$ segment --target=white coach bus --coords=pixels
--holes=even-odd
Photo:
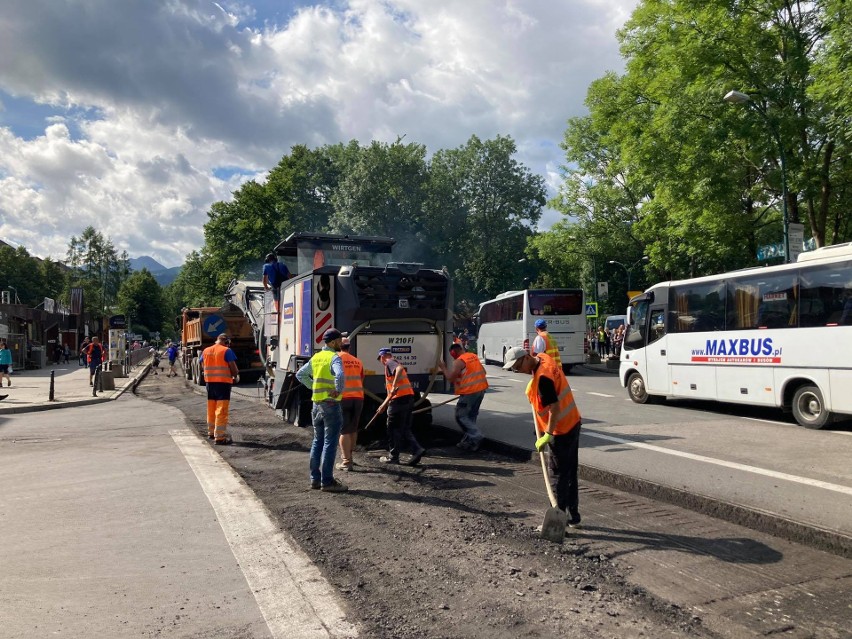
[[[572,365],[584,363],[585,308],[583,291],[579,289],[531,289],[506,292],[480,305],[478,313],[478,325],[477,346],[479,356],[486,362],[502,363],[506,352],[510,347],[519,346],[529,350],[536,335],[535,320],[542,319],[547,320],[547,331],[557,342],[563,367],[567,371]]]
[[[620,363],[620,380],[634,402],[641,403],[666,397],[700,399],[778,407],[791,411],[799,424],[808,428],[823,428],[837,415],[852,415],[852,243],[832,246],[801,254],[797,263],[735,271],[719,275],[657,284],[631,300],[628,310],[628,327]]]

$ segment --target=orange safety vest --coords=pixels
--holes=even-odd
[[[204,350],[202,354],[203,362],[203,371],[206,382],[223,383],[233,384],[233,380],[229,366],[225,359],[225,354],[230,349],[226,346],[215,344]]]
[[[344,389],[342,395],[342,399],[364,399],[364,394],[363,382],[364,376],[364,371],[362,363],[357,357],[346,352],[339,352],[338,354],[342,360],[344,371]]]
[[[87,362],[91,363],[93,359],[95,349],[99,350],[98,359],[103,360],[103,355],[104,351],[101,344],[90,343],[86,348],[85,351],[87,355]]]
[[[462,361],[465,365],[460,376],[456,381],[454,386],[456,394],[463,395],[471,394],[486,390],[488,387],[485,370],[481,364],[476,354],[470,353],[463,353],[457,359]]]
[[[539,431],[543,433],[547,430],[548,420],[548,413],[541,401],[538,391],[539,382],[542,376],[547,377],[553,381],[558,399],[554,422],[553,435],[562,435],[568,433],[580,423],[581,417],[575,402],[571,388],[564,374],[553,358],[546,354],[540,354],[535,357],[541,362],[533,373],[533,378],[526,390],[527,397],[534,409],[536,422]]]
[[[547,331],[542,331],[541,334],[545,342],[545,353],[555,360],[556,364],[561,367],[562,365],[558,345],[554,338],[551,337]]]
[[[400,382],[396,392],[393,398],[399,398],[410,395],[414,395],[413,389],[408,378],[406,368],[397,362],[398,367],[401,369]],[[385,381],[386,391],[389,397],[392,392],[395,374],[389,374],[389,368],[386,364],[385,369]]]

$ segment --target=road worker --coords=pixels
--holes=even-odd
[[[353,454],[357,438],[359,423],[364,403],[364,367],[360,359],[350,353],[350,341],[348,337],[343,337],[339,355],[343,364],[344,374],[344,389],[341,404],[343,415],[343,421],[340,438],[341,462],[337,469],[351,471],[354,465]]]
[[[263,271],[262,281],[265,289],[272,291],[275,313],[279,312],[280,296],[280,290],[282,283],[293,277],[285,264],[279,262],[275,253],[270,253],[266,255]]]
[[[526,395],[534,410],[537,429],[542,434],[535,442],[536,449],[540,452],[547,450],[547,465],[551,483],[555,488],[557,502],[556,507],[567,512],[569,517],[569,526],[578,527],[581,519],[578,507],[578,450],[581,425],[581,417],[569,384],[561,368],[552,357],[543,352],[532,357],[523,347],[513,347],[506,352],[504,369],[533,375],[533,379],[526,389]]]
[[[304,385],[312,389],[312,422],[314,433],[310,454],[310,488],[335,493],[348,491],[348,487],[335,479],[333,475],[335,460],[343,419],[341,403],[344,387],[344,370],[342,361],[338,353],[341,349],[343,336],[336,328],[329,328],[323,335],[325,346],[297,371],[296,378]]]
[[[230,348],[230,338],[223,333],[218,335],[214,344],[204,349],[199,360],[203,372],[207,390],[207,423],[208,439],[214,440],[215,445],[228,445],[232,443],[232,439],[227,431],[229,416],[229,408],[232,385],[239,382],[239,371],[237,365],[237,356]]]
[[[455,420],[462,430],[463,436],[456,446],[462,450],[473,452],[479,449],[483,436],[479,431],[476,422],[481,404],[488,386],[485,370],[481,364],[476,354],[465,352],[462,344],[453,344],[450,348],[450,354],[454,361],[452,369],[448,369],[442,359],[438,364],[448,383],[454,384],[454,392],[461,396],[456,404],[455,415]]]
[[[399,464],[401,449],[405,444],[410,449],[412,456],[408,464],[415,467],[421,460],[426,451],[416,440],[411,430],[413,415],[413,407],[415,396],[413,388],[409,380],[405,367],[394,359],[390,348],[381,348],[378,352],[378,359],[384,367],[385,375],[386,397],[376,413],[387,411],[387,428],[389,443],[389,454],[380,458],[381,462],[387,464]]]
[[[95,374],[98,370],[102,363],[104,354],[103,347],[100,343],[98,337],[93,336],[90,343],[86,347],[85,351],[89,370],[89,385],[93,387]]]
[[[537,319],[534,324],[537,335],[534,340],[531,354],[534,356],[539,353],[545,353],[555,360],[556,364],[561,368],[562,364],[559,352],[559,348],[556,341],[547,331],[547,322],[543,319]]]

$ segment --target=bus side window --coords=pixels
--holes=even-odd
[[[650,311],[650,327],[648,340],[648,344],[652,343],[658,340],[666,334],[666,312],[664,308],[655,308]]]

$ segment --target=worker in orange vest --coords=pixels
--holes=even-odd
[[[534,325],[537,335],[533,342],[531,354],[535,355],[539,353],[545,353],[555,360],[556,364],[561,368],[562,364],[559,352],[559,348],[555,339],[548,334],[546,320],[540,318],[536,320]]]
[[[339,356],[342,361],[344,370],[344,387],[341,404],[343,415],[343,424],[339,440],[342,461],[338,466],[338,470],[351,471],[354,465],[353,454],[356,443],[360,419],[364,403],[364,368],[360,359],[350,353],[350,341],[348,337],[343,337],[341,348]]]
[[[485,371],[476,354],[465,352],[461,344],[453,344],[450,348],[450,355],[454,360],[453,369],[448,369],[443,360],[439,361],[439,366],[447,382],[454,384],[454,392],[461,396],[456,404],[455,419],[464,434],[456,446],[464,451],[474,452],[480,448],[483,437],[478,428],[476,422],[481,404],[488,386]]]
[[[548,449],[548,470],[555,490],[558,508],[567,512],[569,516],[569,526],[578,527],[581,520],[578,508],[578,453],[581,419],[571,388],[561,368],[552,357],[543,352],[533,356],[522,347],[513,347],[507,351],[503,369],[529,374],[534,376],[526,391],[527,397],[534,410],[537,429],[543,434],[534,442],[539,453]]]
[[[399,464],[402,446],[407,444],[411,452],[412,456],[408,464],[415,467],[421,460],[426,450],[417,441],[411,431],[415,393],[408,377],[405,367],[394,359],[390,348],[381,348],[378,352],[378,360],[382,363],[385,373],[386,398],[376,412],[380,414],[387,409],[387,429],[389,441],[389,455],[380,457],[380,462],[387,464]]]
[[[229,407],[232,384],[239,381],[239,371],[237,365],[237,356],[229,346],[231,341],[225,333],[218,335],[214,344],[203,351],[199,363],[202,367],[207,390],[207,423],[208,439],[214,440],[215,445],[227,445],[232,443],[232,439],[227,432],[229,416]]]

